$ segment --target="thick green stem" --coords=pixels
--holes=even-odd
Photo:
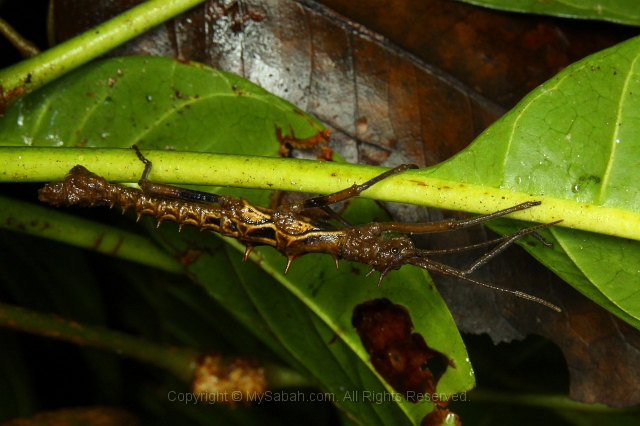
[[[0,227],[62,242],[117,257],[133,261],[173,273],[183,273],[184,269],[180,262],[161,249],[149,239],[136,234],[88,220],[72,216],[46,207],[23,202],[0,196]]]
[[[106,22],[76,37],[58,45],[36,56],[0,71],[0,94],[21,94],[28,93],[87,62],[98,57],[121,44],[147,31],[157,25],[203,2],[205,0],[149,0]]]
[[[541,201],[542,205],[512,214],[510,218],[542,223],[548,223],[562,219],[561,226],[627,238],[640,240],[640,213],[551,197],[432,178],[427,170],[410,170],[385,180],[363,193],[365,198],[414,204],[483,214],[492,212],[530,201]],[[182,184],[210,185],[318,193],[331,193],[372,178],[387,169],[378,167],[304,160],[167,151],[143,151],[154,165],[150,178],[159,182]],[[143,166],[131,150],[120,149],[35,148],[0,147],[0,182],[20,182],[49,181],[62,178],[73,166],[80,164],[113,182],[136,182],[142,174]]]

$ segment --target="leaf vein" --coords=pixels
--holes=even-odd
[[[616,151],[616,147],[619,142],[619,135],[622,111],[623,111],[623,106],[626,98],[625,94],[628,92],[628,88],[631,78],[635,74],[633,71],[637,62],[640,57],[640,55],[637,54],[631,65],[621,92],[621,98],[618,107],[616,119],[614,123],[614,133],[612,138],[609,159],[605,172],[602,179],[602,183],[598,199],[599,204],[603,204],[603,200],[606,200],[606,195],[615,161]]]
[[[525,112],[533,105],[535,104],[538,99],[548,94],[553,91],[558,89],[558,87],[568,76],[566,75],[562,78],[557,80],[555,84],[548,89],[544,90],[541,89],[545,86],[539,86],[538,90],[541,91],[536,96],[528,100],[527,104],[525,105],[523,109],[519,111],[517,117],[513,122],[511,130],[511,134],[509,136],[508,141],[503,158],[502,166],[503,184],[504,182],[504,172],[507,166],[507,162],[510,157],[510,151],[515,137],[516,129],[521,118],[525,117]]]
[[[101,104],[105,102],[109,95],[108,93],[105,93],[103,97],[101,102],[95,102],[93,106],[79,123],[77,127],[77,129],[75,133],[79,138],[84,128],[90,119]]]
[[[197,102],[201,102],[218,97],[237,97],[238,95],[229,93],[229,94],[214,93],[210,95],[200,97],[196,99],[189,100],[179,104],[179,108],[171,109],[165,113],[157,117],[157,119],[142,132],[133,139],[131,143],[134,144],[138,143],[153,130],[157,128],[162,123],[173,115],[178,113],[179,109],[187,105],[191,105]],[[267,100],[263,99],[260,95],[256,96],[253,96],[252,99],[269,105],[273,108],[275,108],[284,112],[286,111],[284,107],[279,105],[275,105]]]

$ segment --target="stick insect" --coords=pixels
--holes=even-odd
[[[243,198],[213,194],[154,182],[148,179],[153,164],[134,146],[135,153],[146,167],[138,183],[141,189],[130,188],[110,183],[79,165],[71,169],[64,180],[48,184],[38,192],[40,200],[54,205],[109,206],[120,206],[123,212],[130,208],[135,210],[139,220],[142,215],[155,215],[159,226],[163,220],[174,220],[180,227],[191,225],[236,239],[247,247],[242,260],[246,261],[255,246],[272,246],[287,258],[286,273],[295,259],[307,253],[325,253],[333,257],[337,266],[340,259],[366,264],[372,268],[368,275],[375,271],[380,273],[378,285],[389,272],[408,264],[460,279],[471,283],[533,301],[560,312],[558,307],[540,298],[521,292],[499,287],[472,279],[468,276],[525,235],[532,235],[546,245],[551,246],[536,231],[556,224],[561,221],[534,226],[488,242],[458,248],[439,250],[417,249],[408,235],[459,230],[539,205],[537,201],[524,203],[489,214],[461,220],[448,220],[426,223],[375,222],[362,225],[352,225],[330,208],[331,205],[357,196],[367,189],[389,177],[418,166],[404,164],[387,171],[372,179],[337,192],[300,201],[270,209],[253,205]],[[435,261],[430,256],[474,249],[492,244],[498,244],[463,271]],[[339,225],[313,219],[303,214],[306,209],[321,208],[337,221]]]

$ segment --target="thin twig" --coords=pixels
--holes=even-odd
[[[0,17],[0,32],[20,53],[23,58],[28,58],[39,54],[41,52],[36,45],[32,42],[25,38],[7,22]]]

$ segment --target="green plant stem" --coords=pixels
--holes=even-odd
[[[385,180],[363,193],[363,197],[386,201],[400,202],[484,214],[507,208],[528,201],[541,201],[542,205],[512,214],[510,218],[542,223],[547,223],[562,219],[561,226],[632,239],[640,240],[640,213],[613,208],[503,189],[430,178],[428,169],[418,171],[410,170]],[[331,193],[372,178],[387,169],[378,167],[304,160],[168,151],[142,151],[154,164],[150,178],[155,181],[178,184],[210,185],[317,193]],[[80,164],[112,182],[136,182],[142,174],[143,166],[131,150],[121,149],[0,147],[0,182],[23,182],[60,180],[74,165]]]
[[[26,39],[19,33],[10,25],[4,19],[0,18],[0,33],[19,51],[23,58],[26,58],[34,56],[40,53],[40,51],[35,44],[30,41]]]
[[[98,26],[82,34],[56,46],[36,56],[0,71],[0,87],[4,93],[12,93],[18,89],[21,94],[29,93],[47,83],[141,34],[161,23],[203,2],[205,0],[149,0]]]
[[[190,381],[192,376],[193,364],[199,355],[198,351],[182,348],[164,347],[129,335],[95,326],[90,326],[67,320],[51,314],[44,314],[5,304],[0,303],[0,326],[82,345],[105,349],[130,358],[157,366],[170,371],[182,380]]]
[[[11,305],[0,303],[0,327],[4,327],[73,343],[79,345],[104,349],[138,361],[154,365],[169,371],[185,382],[190,382],[193,378],[194,369],[203,354],[193,349],[161,346],[143,339],[101,327],[82,324],[62,318],[56,315],[40,313]],[[293,387],[310,386],[309,382],[302,376],[289,368],[270,363],[263,366],[269,384],[269,388],[274,389]]]
[[[482,389],[476,389],[468,394],[468,400],[471,402],[508,404],[563,410],[573,410],[586,412],[619,414],[624,413],[640,413],[640,408],[634,407],[635,408],[622,409],[609,407],[603,404],[591,404],[583,403],[571,400],[568,396],[556,394],[523,394],[511,392],[504,392]]]
[[[184,269],[180,262],[161,249],[148,238],[116,228],[66,214],[47,207],[15,200],[0,196],[0,227],[62,242],[121,258],[133,261],[173,273],[183,273]]]

